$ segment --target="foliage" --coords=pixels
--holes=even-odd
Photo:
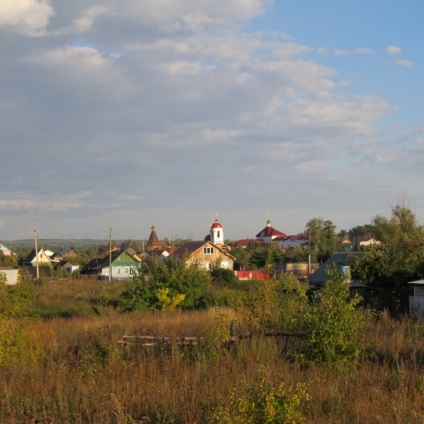
[[[308,260],[309,254],[309,250],[302,247],[302,246],[297,245],[282,254],[285,260],[285,262],[307,262]]]
[[[271,271],[277,265],[283,262],[283,253],[280,247],[277,243],[269,242],[271,243],[250,244],[247,248],[250,255],[250,264],[252,268],[261,269],[265,268]]]
[[[221,348],[227,343],[228,343],[231,337],[230,331],[231,325],[231,318],[229,314],[219,309],[214,309],[213,320],[205,326],[206,331],[205,344],[210,354],[214,356],[218,355]]]
[[[6,267],[14,267],[17,263],[17,258],[14,254],[10,255],[4,255],[1,251],[0,254],[0,263],[1,263]]]
[[[226,287],[236,287],[239,285],[239,281],[233,271],[229,269],[220,267],[213,267],[211,271],[210,270],[210,275],[212,283]]]
[[[182,355],[180,348],[152,353],[148,347],[121,345],[122,335],[150,334],[166,337],[186,335],[203,337],[210,321],[216,321],[216,311],[193,311],[174,314],[162,314],[148,311],[121,315],[111,310],[98,316],[33,320],[26,332],[27,360],[11,362],[0,368],[0,422],[5,423],[165,423],[229,423],[252,422],[253,418],[244,418],[238,407],[249,402],[249,408],[264,412],[261,393],[275,393],[282,382],[291,395],[296,394],[297,385],[302,405],[297,411],[304,416],[304,423],[421,423],[424,398],[424,323],[404,317],[396,321],[387,314],[380,314],[371,328],[363,329],[363,337],[369,341],[371,355],[366,357],[360,367],[333,368],[321,362],[307,367],[278,354],[270,338],[254,338],[242,341],[230,353],[211,358],[200,346],[189,346],[192,355]],[[32,288],[43,296],[53,291],[63,293],[63,303],[72,303],[76,297],[90,298],[108,282],[92,281],[71,281],[67,284],[48,281],[44,286]],[[268,370],[263,389],[259,389],[262,369]],[[277,405],[286,405],[284,400],[275,396]],[[115,282],[110,287],[121,288],[123,284]],[[294,418],[285,422],[296,422]]]
[[[358,360],[363,349],[358,336],[363,329],[368,321],[366,314],[356,308],[361,299],[358,295],[349,299],[349,289],[346,279],[346,275],[340,270],[332,267],[329,271],[329,277],[324,287],[316,297],[315,301],[306,310],[304,316],[304,331],[307,341],[304,358],[308,362],[325,362],[331,364]]]
[[[389,219],[378,214],[373,220],[374,234],[377,239],[381,241],[384,245],[391,246],[395,249],[402,251],[408,248],[408,238],[413,239],[417,237],[421,238],[424,234],[424,230],[422,226],[417,223],[415,215],[411,210],[403,205],[397,205],[391,209],[392,215]]]
[[[29,285],[24,283],[13,286],[8,286],[2,281],[0,281],[0,366],[15,360],[19,360],[27,351],[25,344],[26,338],[26,329],[29,322],[32,317],[30,306],[35,297],[33,290]]]
[[[209,304],[209,300],[207,294],[208,285],[210,284],[210,277],[207,271],[195,265],[187,265],[186,258],[178,258],[171,256],[160,264],[157,259],[151,258],[147,261],[143,262],[140,272],[133,280],[128,288],[122,293],[121,300],[121,306],[124,311],[130,311],[138,309],[161,309],[162,303],[158,296],[158,290],[165,289],[169,290],[167,295],[173,298],[179,295],[184,295],[184,299],[177,305],[183,309],[201,309],[206,308]]]
[[[156,294],[161,306],[161,310],[166,311],[174,311],[180,303],[184,301],[186,295],[182,294],[178,294],[174,296],[170,297],[169,295],[170,289],[168,288],[162,288],[157,290]]]
[[[309,283],[299,281],[294,274],[282,274],[279,279],[279,290],[281,290],[280,307],[280,323],[282,328],[289,331],[301,331],[303,324],[303,315],[308,305],[307,291],[309,287]]]
[[[265,331],[279,326],[280,316],[280,301],[281,292],[279,288],[278,280],[264,280],[262,281],[251,281],[246,285],[244,289],[233,293],[229,296],[228,303],[230,307],[234,310],[239,321],[245,324],[253,331]]]
[[[310,239],[311,254],[313,262],[324,262],[336,251],[338,239],[337,235],[335,231],[336,227],[330,220],[325,220],[321,218],[312,218],[306,225],[306,232]]]
[[[350,239],[351,240],[355,250],[358,250],[359,246],[358,245],[358,237],[371,236],[375,236],[375,228],[373,224],[368,224],[364,225],[356,226],[350,229],[347,234]]]
[[[228,399],[221,399],[221,403],[214,411],[209,422],[216,424],[280,424],[289,423],[293,424],[305,422],[305,418],[304,414],[305,408],[310,398],[303,384],[299,384],[294,387],[290,386],[283,381],[277,382],[270,382],[263,375],[256,384],[250,387],[244,387],[244,392],[238,394],[235,389],[231,390]]]
[[[365,250],[363,254],[355,260],[351,269],[352,277],[365,283],[372,288],[384,288],[385,290],[378,296],[382,306],[389,307],[392,311],[398,309],[400,293],[399,289],[409,281],[424,278],[424,234],[423,227],[416,222],[415,215],[406,207],[398,205],[392,209],[392,215],[390,219],[380,216],[376,216],[373,221],[376,237],[383,242],[381,246],[375,245]]]
[[[246,248],[240,247],[236,247],[231,250],[231,255],[233,255],[236,259],[235,263],[235,267],[239,270],[244,270],[248,268],[251,256],[251,250]]]

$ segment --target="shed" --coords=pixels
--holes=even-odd
[[[18,269],[14,268],[0,268],[0,276],[3,276],[5,279],[5,284],[8,285],[15,285],[18,283],[19,279]]]
[[[413,290],[413,294],[409,296],[409,308],[410,316],[414,318],[424,318],[424,280],[418,280],[416,281],[408,282],[408,285],[412,286]]]

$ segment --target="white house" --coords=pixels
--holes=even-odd
[[[0,277],[2,277],[5,279],[4,281],[6,285],[15,285],[18,283],[19,279],[18,269],[12,268],[0,268]]]

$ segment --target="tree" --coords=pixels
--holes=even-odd
[[[210,283],[210,277],[208,271],[202,269],[195,265],[186,265],[186,258],[177,258],[171,255],[161,265],[154,256],[143,262],[140,272],[133,280],[130,287],[125,290],[121,296],[121,305],[124,311],[131,311],[137,309],[162,309],[163,303],[160,297],[164,293],[162,289],[168,289],[165,294],[172,299],[180,295],[184,295],[184,300],[178,303],[178,307],[185,309],[203,309],[209,305],[207,290]]]
[[[335,231],[336,227],[330,220],[325,220],[321,218],[312,218],[306,225],[306,231],[305,231],[309,238],[312,258],[312,261],[324,262],[331,256],[334,254],[337,248],[338,237]]]
[[[362,255],[356,259],[351,268],[352,277],[367,284],[372,288],[379,289],[378,299],[382,307],[389,307],[393,312],[399,308],[400,290],[407,282],[424,277],[424,234],[423,227],[417,223],[414,213],[403,205],[396,205],[392,210],[392,216],[388,218],[378,215],[373,220],[375,236],[383,243],[379,246],[374,246],[366,249]]]
[[[307,262],[308,260],[309,253],[308,249],[306,249],[298,245],[297,245],[282,254],[284,258],[286,263],[289,262]]]
[[[251,244],[247,248],[250,255],[250,263],[253,267],[258,269],[263,268],[273,269],[277,265],[283,261],[283,253],[280,247],[277,243],[269,242],[271,243]]]
[[[422,237],[424,234],[423,227],[418,224],[414,213],[409,209],[403,205],[397,205],[392,208],[392,217],[389,219],[378,214],[373,220],[374,236],[385,245],[390,246],[402,252],[406,249],[409,249],[409,243],[410,239]]]
[[[248,268],[249,263],[251,256],[251,255],[250,251],[246,248],[241,247],[237,247],[231,250],[231,255],[232,255],[236,258],[235,265],[239,270],[243,270]]]

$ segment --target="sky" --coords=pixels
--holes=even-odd
[[[317,217],[332,221],[339,231],[370,223],[376,215],[390,216],[393,206],[402,202],[415,213],[419,223],[424,224],[424,196],[421,184],[424,174],[424,117],[423,73],[424,3],[420,0],[319,0],[71,0],[1,0],[0,11],[0,241],[32,238],[35,229],[40,238],[107,238],[111,227],[115,239],[147,239],[154,224],[158,237],[203,239],[216,216],[224,227],[226,239],[253,238],[271,218],[272,226],[289,235],[303,232],[308,221]]]

